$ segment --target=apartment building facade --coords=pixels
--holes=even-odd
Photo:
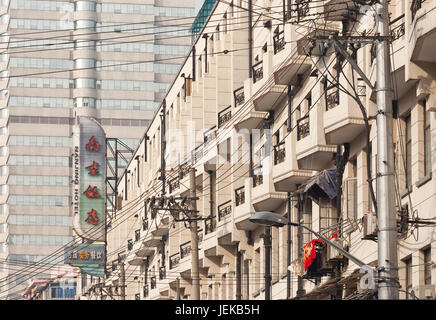
[[[193,295],[191,235],[188,222],[176,222],[186,216],[183,211],[165,210],[168,202],[159,203],[160,196],[173,197],[177,201],[189,197],[193,180],[189,178],[189,168],[195,168],[196,206],[201,219],[198,223],[200,299],[265,299],[265,240],[266,228],[251,222],[250,217],[257,211],[272,211],[301,223],[333,239],[350,253],[368,265],[377,267],[377,231],[375,209],[371,189],[377,197],[377,140],[375,92],[332,47],[318,45],[308,38],[333,34],[341,36],[371,35],[374,31],[373,7],[350,9],[352,1],[342,5],[335,1],[218,1],[158,111],[118,184],[121,205],[108,230],[106,292],[102,293],[91,286],[79,288],[79,292],[92,299],[179,299],[190,299]],[[436,3],[422,0],[390,1],[391,55],[393,89],[393,133],[395,156],[395,215],[397,219],[400,299],[434,298],[436,245],[434,238],[433,211],[436,187],[432,175],[434,166],[435,94],[435,61],[430,49],[434,42]],[[315,245],[317,257],[306,270],[302,264],[304,246],[316,236],[299,228],[287,226],[281,228],[271,227],[271,269],[272,299],[371,299],[375,296],[360,283],[359,266],[324,244]],[[346,47],[349,53],[374,86],[376,75],[375,45],[367,42]],[[370,127],[367,133],[365,115]]]
[[[35,273],[48,263],[62,263],[63,255],[53,254],[73,239],[71,207],[71,168],[72,128],[77,115],[91,116],[102,125],[108,138],[117,138],[133,150],[137,147],[144,130],[149,124],[158,106],[190,47],[191,37],[189,29],[195,15],[195,1],[158,0],[88,1],[7,0],[1,2],[1,74],[1,168],[0,261],[0,297],[19,298],[26,283],[22,280],[32,276],[18,271],[28,264],[36,263],[45,257],[52,257],[34,269]],[[121,158],[117,165],[122,168],[126,165]]]

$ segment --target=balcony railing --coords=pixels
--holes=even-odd
[[[243,104],[245,101],[244,86],[242,86],[234,91],[234,96],[235,106],[239,106]]]
[[[144,298],[147,297],[148,297],[149,293],[149,291],[148,284],[145,284],[143,288],[143,294]]]
[[[156,276],[152,276],[150,279],[150,286],[152,290],[156,288]]]
[[[180,245],[180,258],[182,259],[190,254],[192,248],[191,246],[191,242],[189,241]]]
[[[183,163],[185,164],[180,165],[179,176],[180,174],[179,178],[182,179],[188,175],[189,173],[189,168],[188,163]]]
[[[140,241],[140,229],[136,230],[135,231],[135,239],[134,237],[135,241],[136,242]]]
[[[258,62],[252,66],[253,78],[253,83],[255,83],[263,78],[263,61],[260,61]]]
[[[204,139],[204,145],[205,145],[209,142],[215,139],[216,137],[216,126],[214,126],[212,127],[203,133]]]
[[[148,225],[149,227],[148,220],[149,219],[143,219],[142,222],[142,230],[146,231],[147,229],[148,231]]]
[[[405,35],[405,23],[404,21],[405,15],[403,14],[390,22],[391,28],[391,35],[392,41],[394,41],[400,38]]]
[[[131,239],[130,238],[127,242],[127,248],[130,252],[133,248],[133,240]]]
[[[296,2],[295,3],[297,8],[296,8],[298,19],[298,21],[307,16],[309,12],[309,0],[296,0]]]
[[[258,167],[253,168],[253,187],[259,186],[259,185],[263,184],[263,178],[262,167],[260,166],[256,166]]]
[[[203,145],[199,145],[201,146],[197,146],[194,150],[191,151],[191,161],[192,163],[196,163],[197,161],[203,157]]]
[[[219,205],[218,208],[218,212],[219,220],[220,220],[229,215],[230,213],[231,215],[232,209],[231,200],[228,201]]]
[[[276,165],[283,162],[285,159],[286,154],[285,151],[285,141],[283,141],[278,144],[274,146],[274,165]]]
[[[336,89],[334,91],[327,94],[326,95],[326,109],[327,111],[336,107],[339,103],[339,91],[340,90]]]
[[[232,115],[231,114],[231,107],[233,106],[228,106],[228,107],[218,113],[218,126],[219,128],[224,124],[230,120]]]
[[[201,230],[198,230],[198,243],[201,243],[203,240],[203,229],[199,229]]]
[[[178,252],[174,254],[169,257],[169,259],[170,269],[176,268],[180,261],[180,253]]]
[[[235,189],[235,198],[236,206],[237,206],[241,205],[245,203],[245,188],[243,185],[242,187]]]
[[[121,263],[126,257],[128,255],[124,252],[120,252],[122,253],[118,253],[118,263]]]
[[[411,11],[412,21],[414,20],[417,12],[422,6],[422,3],[426,1],[424,0],[413,0],[411,7]]]
[[[205,233],[206,235],[215,231],[216,225],[216,223],[214,219],[206,219],[205,222]]]
[[[166,275],[166,268],[163,266],[162,265],[159,269],[159,279],[161,280],[165,279]]]
[[[310,126],[309,115],[307,115],[297,120],[297,140],[301,140],[302,139],[310,134]]]
[[[113,260],[112,263],[112,271],[115,271],[117,266],[118,260]]]
[[[169,193],[171,193],[178,189],[180,186],[180,182],[177,176],[176,178],[172,179],[168,182],[169,186]]]
[[[286,42],[285,44],[284,35],[284,30],[273,36],[274,48],[274,54],[276,54],[284,49]]]

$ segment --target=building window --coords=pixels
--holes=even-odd
[[[432,266],[431,253],[431,249],[430,247],[424,250],[423,249],[424,263],[424,284],[426,285],[430,285],[431,283],[431,272]]]
[[[431,174],[431,141],[430,122],[430,114],[426,109],[426,101],[424,101],[424,175],[427,176]]]

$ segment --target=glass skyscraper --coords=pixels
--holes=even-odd
[[[190,48],[191,39],[189,31],[195,14],[195,0],[127,0],[99,1],[1,0],[0,7],[0,170],[0,299],[19,299],[28,280],[33,276],[42,277],[49,266],[62,260],[48,260],[23,272],[28,263],[34,263],[51,254],[73,239],[71,211],[71,136],[75,115],[91,116],[102,124],[108,137],[119,138],[134,150]]]

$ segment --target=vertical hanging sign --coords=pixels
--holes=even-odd
[[[98,122],[93,119],[87,117],[79,116],[73,129],[73,154],[72,152],[73,180],[72,196],[73,202],[73,228],[78,236],[88,240],[97,241],[105,241],[105,232],[106,214],[105,210],[106,202],[106,137],[103,129]]]

